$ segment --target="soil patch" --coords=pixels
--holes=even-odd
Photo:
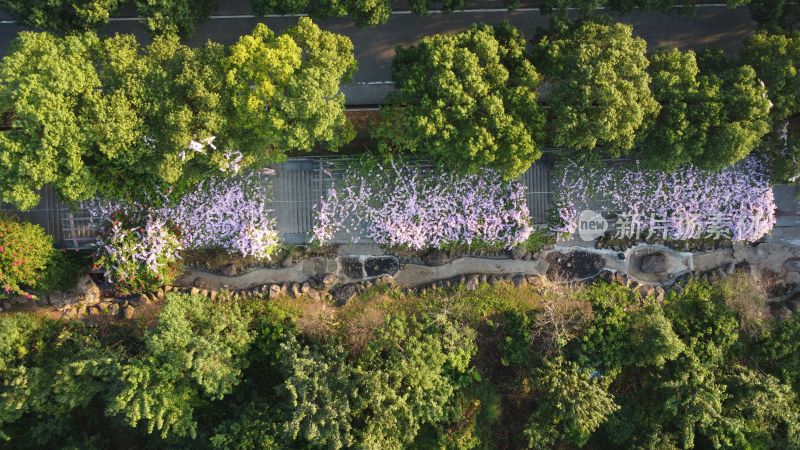
[[[557,252],[553,252],[547,255],[546,261],[550,264],[545,276],[552,280],[561,280],[568,281],[588,278],[597,274],[602,270],[605,264],[604,260],[600,255],[583,251],[573,251],[565,254]]]

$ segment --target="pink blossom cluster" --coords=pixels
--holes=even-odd
[[[573,162],[564,167],[555,207],[559,223],[553,227],[554,231],[570,233],[577,231],[577,219],[582,209],[613,211],[634,218],[631,226],[646,230],[655,217],[664,218],[668,238],[679,240],[701,238],[704,229],[712,225],[726,229],[728,236],[737,241],[756,241],[771,231],[776,221],[774,197],[765,165],[758,158],[749,158],[734,166],[717,172],[703,170],[692,166],[686,166],[670,173],[642,169],[638,167],[614,169],[603,167],[582,166]]]
[[[101,264],[106,268],[106,276],[111,280],[122,280],[137,276],[138,268],[142,266],[154,273],[158,273],[179,258],[178,253],[181,249],[181,245],[177,238],[162,219],[154,216],[149,216],[142,227],[128,227],[119,218],[113,217],[98,239],[98,252]]]
[[[259,258],[267,257],[277,249],[279,242],[275,218],[267,204],[270,197],[268,186],[263,179],[256,174],[251,174],[233,178],[211,178],[201,183],[195,190],[184,196],[173,206],[162,209],[161,215],[166,217],[179,228],[182,243],[188,248],[221,248],[229,252]]]
[[[371,240],[381,245],[404,246],[414,249],[436,248],[448,243],[470,243],[477,240],[493,243],[501,243],[509,248],[528,239],[532,231],[529,212],[526,205],[524,184],[516,181],[503,181],[495,172],[487,170],[479,174],[466,176],[425,170],[414,164],[396,164],[392,162],[387,165],[377,165],[365,171],[352,167],[345,170],[343,178],[333,185],[320,205],[311,241],[329,242],[340,229],[354,230],[363,227]]]
[[[270,197],[268,186],[256,173],[230,178],[211,178],[202,182],[193,190],[180,198],[173,204],[166,203],[163,207],[154,208],[136,203],[119,203],[96,201],[85,204],[94,222],[101,225],[112,220],[115,214],[122,213],[136,223],[152,220],[171,225],[179,237],[182,247],[186,249],[220,248],[229,252],[259,258],[267,257],[277,249],[279,242],[274,215],[267,205]]]

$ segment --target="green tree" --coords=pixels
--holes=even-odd
[[[334,150],[354,137],[354,131],[344,114],[345,97],[339,90],[339,85],[351,77],[355,69],[352,43],[348,38],[322,30],[309,19],[302,16],[295,27],[289,28],[282,36],[277,36],[264,25],[257,25],[252,34],[243,37],[231,47],[225,62],[226,72],[225,98],[229,101],[228,126],[220,136],[226,148],[239,150],[243,155],[243,164],[271,162],[283,158],[286,151],[308,151],[318,145]]]
[[[73,444],[83,436],[90,436],[92,432],[81,428],[88,422],[95,422],[98,411],[89,404],[105,396],[108,386],[118,375],[120,355],[110,347],[102,346],[92,331],[79,322],[60,322],[24,314],[0,316],[0,439],[7,440],[13,438],[14,448],[49,448]]]
[[[734,438],[735,446],[757,448],[800,448],[800,405],[797,400],[797,395],[788,385],[780,383],[775,377],[741,365],[735,365],[727,372],[724,382],[731,395],[725,405],[726,410],[731,411],[742,422]]]
[[[800,31],[800,4],[790,0],[750,0],[749,6],[752,18],[758,23],[759,27],[770,32],[793,32]]]
[[[452,167],[467,171],[476,171],[486,167],[494,168],[510,179],[521,174],[542,155],[536,139],[540,134],[545,120],[537,101],[536,90],[540,83],[540,77],[525,56],[525,42],[520,32],[508,25],[493,27],[483,25],[455,35],[437,35],[426,37],[418,45],[405,49],[398,49],[393,65],[397,89],[387,101],[392,104],[382,111],[383,121],[376,133],[380,149],[422,153]]]
[[[0,0],[0,8],[8,12],[18,20],[25,24],[35,28],[50,31],[66,32],[90,29],[109,22],[110,14],[114,12],[120,4],[120,0]]]
[[[537,405],[524,432],[530,448],[539,449],[552,448],[555,443],[562,440],[578,446],[584,445],[594,431],[605,421],[607,416],[620,408],[614,402],[613,396],[608,393],[602,381],[574,363],[557,357],[546,362],[543,368],[535,370],[533,376],[533,388],[536,394]]]
[[[224,48],[216,44],[209,44],[198,49],[193,49],[181,44],[175,35],[158,36],[147,46],[141,47],[133,35],[117,35],[102,42],[98,65],[104,91],[112,104],[107,110],[119,120],[99,120],[98,134],[114,143],[115,147],[101,147],[98,155],[94,156],[97,165],[92,171],[101,175],[100,191],[109,196],[121,198],[141,190],[144,185],[149,190],[159,190],[166,185],[184,187],[229,167],[222,147],[215,149],[214,143],[204,144],[228,125],[222,100],[224,85],[224,73],[221,66],[224,60]],[[205,143],[193,151],[191,142]],[[131,105],[127,111],[114,105]]]
[[[137,13],[145,19],[144,24],[152,34],[177,34],[183,36],[189,36],[193,34],[196,24],[205,19],[213,12],[217,5],[217,0],[136,0]]]
[[[683,343],[674,331],[670,320],[666,317],[660,303],[651,303],[630,314],[628,338],[629,342],[627,347],[626,362],[638,366],[651,365],[661,367],[667,362],[675,359],[682,353],[685,347]]]
[[[579,295],[592,304],[593,319],[587,324],[583,333],[571,344],[576,348],[572,351],[582,367],[589,367],[596,371],[603,376],[613,379],[619,372],[626,360],[630,341],[630,323],[628,310],[634,307],[634,302],[628,289],[621,285],[608,283],[593,285]]]
[[[344,97],[338,87],[356,69],[350,40],[321,30],[307,18],[301,18],[297,25],[278,37],[262,24],[229,48],[211,43],[195,50],[180,43],[176,35],[158,36],[148,45],[142,47],[132,35],[119,35],[101,40],[91,33],[78,36],[56,37],[40,33],[21,33],[0,65],[0,109],[8,130],[0,134],[0,200],[28,209],[38,202],[37,190],[47,184],[56,188],[63,199],[77,203],[100,193],[111,198],[144,197],[160,191],[180,193],[211,174],[235,173],[246,166],[276,162],[284,158],[287,151],[308,151],[321,145],[334,150],[354,137],[354,131],[344,114]]]
[[[736,66],[726,60],[702,71],[693,51],[683,52],[672,49],[654,53],[651,58],[652,93],[661,106],[658,114],[647,121],[647,127],[639,135],[636,155],[642,158],[648,166],[672,171],[681,165],[691,163],[704,168],[717,169],[733,164],[748,155],[758,144],[768,129],[768,117],[770,105],[763,87],[750,66]]]
[[[319,17],[342,17],[347,15],[347,7],[346,0],[318,0],[310,4],[312,5],[311,12],[312,16]]]
[[[336,449],[352,447],[355,440],[352,423],[355,404],[360,393],[354,379],[353,368],[347,360],[347,351],[339,345],[313,346],[302,346],[296,341],[290,341],[281,352],[283,356],[282,367],[285,374],[285,381],[279,390],[286,401],[285,405],[288,415],[287,419],[279,426],[279,430],[288,442],[303,443],[302,447]]]
[[[460,387],[473,378],[468,370],[469,363],[476,350],[474,331],[445,318],[420,318],[399,316],[389,318],[378,328],[365,348],[358,354],[349,353],[335,338],[327,342],[304,342],[293,337],[280,344],[277,351],[278,366],[283,379],[276,390],[277,400],[271,397],[263,398],[247,407],[239,419],[220,428],[212,439],[218,448],[260,448],[275,445],[279,448],[402,448],[411,444],[423,426],[449,422],[451,405]]]
[[[590,150],[600,146],[615,156],[624,153],[633,147],[636,135],[648,117],[658,112],[659,106],[650,93],[646,41],[632,36],[632,27],[624,24],[609,25],[596,22],[583,22],[561,33],[544,37],[535,45],[534,60],[544,73],[546,82],[551,88],[545,100],[551,108],[547,131],[551,145]]]
[[[652,340],[636,332],[631,333],[630,365],[625,366],[610,388],[621,406],[609,419],[597,437],[597,445],[608,448],[792,448],[797,438],[797,418],[800,413],[794,393],[777,379],[762,372],[761,368],[755,369],[741,365],[743,361],[753,361],[745,356],[739,338],[741,331],[735,312],[726,307],[721,291],[706,284],[693,282],[687,285],[683,294],[672,293],[665,302],[665,314],[656,319],[647,308],[634,312],[632,316],[647,313],[640,319],[641,327],[663,330],[654,335],[663,337],[657,341],[673,343],[669,345],[648,345]],[[671,348],[666,357],[657,357],[664,349]],[[765,344],[757,343],[759,349]],[[764,401],[769,397],[775,401]]]
[[[244,314],[239,304],[233,301],[216,304],[201,296],[169,294],[166,299],[164,307],[159,316],[157,325],[146,334],[144,341],[145,351],[122,366],[119,385],[110,400],[107,411],[111,415],[122,415],[132,427],[142,422],[146,424],[148,433],[158,430],[163,439],[172,435],[196,437],[197,427],[193,412],[211,400],[224,398],[239,383],[242,371],[249,364],[245,356],[253,338],[248,329],[251,318]]]
[[[382,24],[387,22],[391,13],[391,5],[389,0],[344,0],[347,12],[358,26],[372,26]]]
[[[761,81],[765,84],[768,91],[769,97],[773,104],[771,112],[773,117],[780,120],[800,113],[800,36],[794,35],[768,34],[760,31],[746,40],[741,55],[743,62],[753,67]]]
[[[362,448],[401,448],[412,443],[422,425],[438,423],[448,418],[448,406],[459,387],[458,380],[468,372],[470,360],[476,351],[475,331],[442,316],[433,318],[392,317],[378,330],[361,355],[356,370],[360,395],[356,408],[359,413],[355,421],[363,425],[357,435]]]
[[[697,355],[702,364],[713,365],[725,360],[739,343],[739,326],[735,312],[718,299],[712,287],[707,284],[693,282],[687,285],[684,293],[680,295],[670,294],[667,299],[664,307],[666,315],[671,320],[674,331],[686,345],[688,350]]]
[[[800,315],[792,315],[788,320],[773,324],[772,330],[761,339],[756,342],[753,352],[759,363],[771,374],[777,377],[781,382],[792,386],[795,391],[800,390]]]
[[[38,203],[37,191],[47,184],[55,187],[63,198],[70,201],[82,200],[91,196],[95,189],[94,177],[84,160],[93,147],[98,144],[91,131],[95,122],[93,111],[100,107],[100,83],[92,61],[92,48],[97,45],[97,38],[93,33],[62,38],[44,33],[22,32],[12,43],[0,66],[0,108],[7,130],[0,133],[0,200],[14,204],[23,209],[29,209]]]

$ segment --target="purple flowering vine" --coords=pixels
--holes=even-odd
[[[455,242],[468,244],[478,240],[490,243],[500,243],[509,248],[528,239],[532,231],[530,216],[525,200],[525,186],[517,181],[505,181],[495,172],[488,170],[472,175],[459,175],[426,170],[415,164],[390,162],[386,165],[377,165],[365,171],[353,166],[345,169],[344,176],[329,189],[319,207],[312,240],[323,243],[331,241],[338,230],[364,229],[368,237],[377,244],[392,246],[406,246],[413,249],[433,248]]]
[[[108,231],[107,223],[114,223],[115,216],[124,215],[128,221],[144,227],[151,222],[167,225],[175,232],[183,249],[218,248],[247,257],[267,258],[279,247],[279,241],[274,214],[267,204],[271,197],[267,183],[256,172],[232,178],[211,178],[202,182],[191,191],[172,204],[165,202],[165,207],[153,208],[137,203],[117,203],[97,200],[84,204],[95,224]],[[100,239],[106,239],[103,232]]]
[[[554,231],[568,233],[577,231],[579,213],[583,209],[600,209],[629,215],[633,220],[632,227],[645,230],[651,225],[652,217],[666,218],[667,238],[678,240],[702,238],[703,230],[710,225],[721,226],[734,241],[756,241],[768,233],[775,224],[775,202],[767,170],[762,161],[751,157],[734,166],[716,172],[704,170],[689,165],[671,173],[633,168],[610,169],[606,167],[581,166],[573,161],[564,167],[555,204],[555,211],[559,222],[552,227]]]
[[[160,214],[168,218],[180,230],[181,240],[187,248],[221,248],[229,252],[259,258],[266,258],[278,248],[279,241],[274,214],[267,204],[270,198],[269,189],[263,178],[253,173],[239,177],[219,179],[213,178],[206,180],[190,193],[184,196],[173,206],[162,209]]]

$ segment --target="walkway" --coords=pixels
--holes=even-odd
[[[278,230],[282,240],[288,244],[301,245],[309,242],[314,224],[317,208],[330,183],[330,176],[319,169],[322,163],[329,163],[336,159],[320,158],[289,158],[285,163],[275,166],[276,174],[268,178],[272,182],[273,200],[271,206],[277,216]],[[20,214],[24,219],[40,225],[58,241],[68,248],[85,248],[94,242],[95,231],[90,225],[86,211],[72,211],[68,205],[59,201],[51,189],[44,189],[41,203],[31,210]],[[551,166],[542,160],[533,165],[521,178],[527,188],[527,205],[535,223],[542,224],[546,222],[547,212],[552,200]],[[334,236],[333,243],[343,243],[366,240],[366,235],[341,231]],[[14,211],[9,207],[0,205],[0,210]],[[332,176],[337,177],[342,174],[334,172]]]

